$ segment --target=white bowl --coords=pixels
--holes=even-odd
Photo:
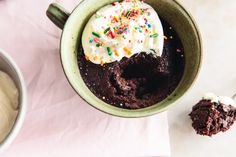
[[[20,70],[16,64],[13,60],[7,53],[0,49],[0,70],[4,71],[5,72],[12,78],[16,85],[19,91],[19,111],[14,124],[10,132],[0,144],[0,152],[1,152],[7,148],[13,141],[15,139],[21,128],[23,123],[26,111],[26,106],[27,98],[26,87],[24,81],[23,76]]]

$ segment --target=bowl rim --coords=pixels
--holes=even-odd
[[[196,32],[197,37],[196,37],[199,43],[199,61],[197,64],[198,68],[196,71],[194,78],[191,83],[187,86],[185,92],[180,95],[177,99],[167,105],[162,107],[163,108],[158,108],[150,109],[150,111],[144,111],[141,109],[133,110],[129,110],[129,114],[124,111],[129,109],[123,109],[123,111],[115,111],[112,109],[108,109],[104,110],[102,107],[98,107],[98,106],[91,103],[82,96],[78,90],[74,87],[73,82],[69,76],[69,72],[67,72],[66,67],[65,69],[63,54],[62,52],[64,48],[63,45],[64,40],[66,40],[65,36],[68,30],[66,26],[69,25],[71,17],[73,17],[73,14],[80,8],[78,7],[86,1],[82,0],[72,11],[67,21],[66,21],[64,29],[63,28],[62,33],[60,41],[60,57],[62,68],[67,80],[70,85],[79,96],[87,103],[91,106],[101,111],[110,115],[115,116],[126,118],[137,118],[150,116],[165,111],[172,106],[184,96],[193,86],[197,79],[199,75],[200,71],[202,67],[203,53],[203,46],[201,34],[199,28],[196,23],[193,17],[188,10],[185,9],[178,1],[179,0],[172,0],[187,16],[189,21],[193,24],[193,28]],[[117,110],[121,108],[115,107],[117,108]],[[139,111],[139,113],[136,112]],[[142,108],[145,109],[147,108]]]
[[[23,125],[24,119],[26,114],[27,104],[27,93],[24,79],[22,74],[19,68],[15,62],[9,54],[4,51],[5,50],[0,49],[0,52],[1,56],[12,68],[18,77],[17,78],[19,82],[19,87],[17,87],[21,89],[18,89],[20,93],[19,111],[16,118],[15,122],[10,131],[3,141],[0,144],[0,153],[7,149],[17,136],[19,132]]]

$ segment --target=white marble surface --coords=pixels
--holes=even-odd
[[[183,99],[177,102],[175,106],[168,111],[170,134],[172,157],[236,157],[236,141],[235,143],[236,135],[236,124],[228,131],[212,137],[212,138],[200,136],[195,133],[191,126],[191,122],[188,115],[192,107],[202,96],[206,92],[211,91],[219,95],[226,95],[230,96],[236,93],[236,0],[179,0],[181,4],[191,12],[195,19],[201,31],[203,42],[203,52],[204,56],[202,68],[199,76],[195,84],[183,98]]]

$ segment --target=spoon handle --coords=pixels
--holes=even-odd
[[[236,101],[236,92],[232,97],[232,99]]]

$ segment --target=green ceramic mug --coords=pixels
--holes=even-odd
[[[85,25],[89,18],[100,8],[117,0],[84,0],[70,13],[66,12],[64,9],[56,4],[51,4],[47,11],[47,15],[59,28],[63,29],[60,46],[60,53],[62,65],[66,76],[69,82],[76,92],[87,102],[94,107],[102,111],[112,115],[124,117],[140,117],[152,115],[164,111],[169,107],[174,104],[174,102],[184,95],[193,83],[196,78],[200,68],[202,57],[202,45],[199,31],[193,19],[187,11],[175,0],[146,0],[144,1],[156,9],[159,15],[169,23],[170,23],[177,32],[183,44],[185,51],[185,61],[186,59],[184,74],[180,83],[173,93],[161,102],[149,107],[140,109],[132,110],[115,107],[104,102],[94,95],[85,84],[80,74],[77,62],[77,50],[81,43],[81,36]]]

